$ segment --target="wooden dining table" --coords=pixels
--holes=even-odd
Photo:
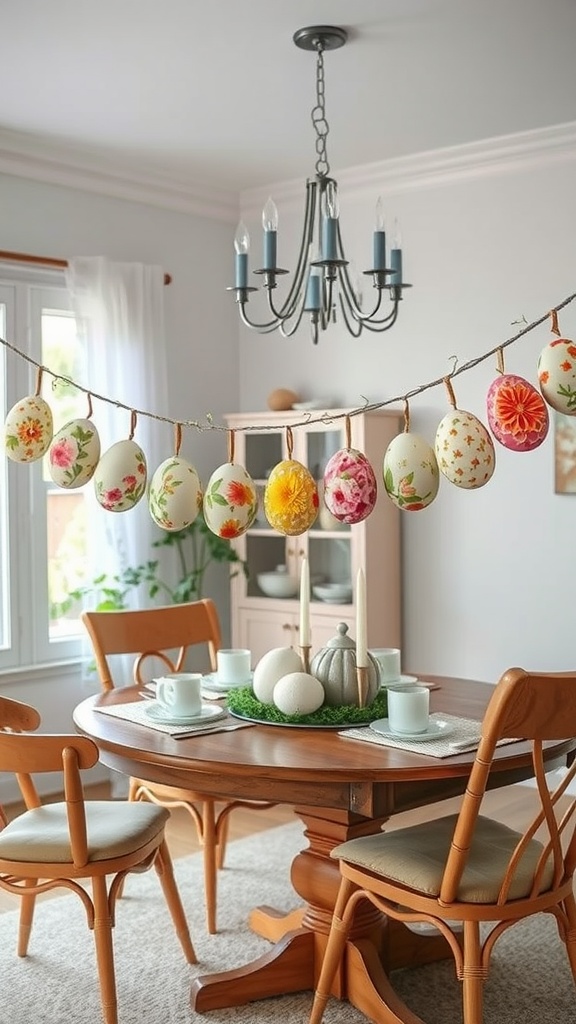
[[[99,712],[97,707],[137,700],[140,692],[133,686],[89,697],[74,710],[75,728],[96,740],[102,764],[125,775],[187,788],[227,800],[254,799],[291,805],[303,823],[306,845],[291,864],[291,882],[300,903],[290,914],[279,914],[269,907],[254,908],[249,926],[272,943],[269,951],[254,961],[229,971],[197,977],[191,985],[191,1005],[198,1012],[247,1003],[258,999],[314,988],[324,952],[339,881],[338,863],[329,854],[336,845],[351,838],[378,832],[393,815],[463,794],[476,751],[439,758],[418,752],[354,741],[329,728],[304,728],[258,724],[249,728],[176,740],[168,734]],[[367,901],[359,903],[342,968],[336,978],[333,994],[352,1003],[369,1018],[390,1024],[421,1024],[420,1019],[390,991],[389,971],[404,966],[415,966],[448,955],[444,938],[415,933],[401,923],[386,919]],[[490,685],[465,679],[423,676],[432,683],[431,710],[481,720],[492,690]],[[532,777],[529,744],[516,742],[497,749],[488,788],[503,787]],[[548,770],[564,766],[576,744],[569,740],[545,745]]]

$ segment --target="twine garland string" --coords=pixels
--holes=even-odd
[[[455,358],[454,367],[449,375],[444,375],[416,387],[401,395],[394,396],[382,402],[370,402],[366,400],[363,405],[343,413],[313,417],[309,413],[286,429],[291,431],[295,427],[318,423],[330,423],[343,418],[347,419],[364,413],[407,402],[412,398],[441,385],[447,386],[451,379],[475,367],[493,356],[497,356],[499,373],[501,361],[503,368],[503,350],[516,342],[542,324],[550,317],[552,321],[551,330],[556,336],[562,336],[558,324],[558,312],[576,300],[576,293],[572,293],[561,302],[531,323],[523,327],[514,335],[482,354],[457,367]],[[36,395],[40,393],[43,373],[49,374],[53,379],[53,385],[59,381],[87,395],[89,400],[90,417],[92,413],[92,398],[131,412],[131,423],[135,424],[134,417],[141,416],[176,426],[191,428],[201,432],[208,430],[229,431],[229,427],[213,422],[212,413],[206,413],[204,421],[197,419],[181,420],[142,409],[136,409],[121,400],[97,393],[68,377],[56,373],[20,350],[13,344],[0,336],[0,343],[30,364],[37,368]],[[235,428],[244,432],[278,429],[278,423],[270,424],[246,425]]]

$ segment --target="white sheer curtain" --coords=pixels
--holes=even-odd
[[[78,257],[70,260],[66,278],[79,330],[85,342],[87,361],[87,386],[98,394],[140,410],[167,415],[168,400],[164,322],[164,273],[162,267],[113,262],[103,257]],[[93,554],[94,575],[101,572],[113,573],[129,566],[134,566],[155,557],[151,544],[159,535],[148,511],[147,500],[144,496],[136,507],[125,512],[115,513],[103,510],[94,499],[90,512],[90,544]],[[146,454],[149,480],[159,464],[173,452],[169,426],[146,416],[139,416],[133,438]],[[130,437],[130,411],[93,398],[93,418],[100,435],[103,454],[113,443]]]

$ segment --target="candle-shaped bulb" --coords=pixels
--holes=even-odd
[[[250,238],[248,230],[245,224],[241,221],[238,225],[234,240],[234,247],[237,254],[246,254],[249,252],[250,244]]]
[[[323,216],[335,219],[339,218],[339,201],[335,182],[329,181],[322,195],[321,210]]]
[[[375,217],[374,230],[379,231],[385,231],[384,206],[382,196],[379,196],[376,203],[375,212]]]
[[[278,211],[276,205],[270,196],[268,198],[262,210],[262,226],[265,231],[277,231],[278,227]]]
[[[402,286],[403,271],[402,262],[402,243],[398,220],[396,219],[394,225],[394,237],[393,246],[390,253],[390,265],[393,272],[390,277],[389,281],[389,285]]]

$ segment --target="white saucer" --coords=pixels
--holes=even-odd
[[[384,736],[389,739],[395,740],[399,742],[406,741],[411,742],[426,742],[432,740],[449,736],[455,731],[455,727],[440,719],[430,719],[428,729],[424,732],[416,733],[412,734],[391,732],[389,725],[389,721],[386,717],[370,723],[370,728],[379,734]]]
[[[386,688],[390,686],[407,685],[416,683],[419,681],[417,677],[410,675],[402,674],[394,680],[388,680],[381,683],[381,688]]]
[[[234,683],[222,682],[218,680],[217,673],[213,672],[203,676],[202,681],[205,688],[212,691],[225,693],[232,689],[250,685],[252,684],[253,677],[253,673],[251,672],[249,677],[240,683]]]
[[[194,715],[178,716],[173,714],[165,707],[155,701],[147,703],[146,708],[146,712],[149,717],[160,724],[171,725],[188,725],[201,724],[208,720],[212,720],[220,717],[225,714],[225,709],[217,705],[211,704],[202,705],[201,714]]]

